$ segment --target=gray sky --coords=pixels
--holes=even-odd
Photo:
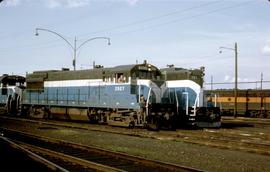
[[[111,37],[111,45],[108,46],[106,40],[94,40],[87,43],[79,49],[77,61],[77,69],[85,69],[90,67],[94,61],[98,64],[108,67],[125,64],[134,64],[137,60],[141,63],[145,59],[150,63],[158,67],[164,67],[168,64],[173,64],[178,67],[189,68],[197,68],[204,65],[206,69],[205,82],[209,82],[212,75],[214,82],[229,82],[234,80],[234,51],[225,49],[221,55],[218,47],[223,46],[234,49],[234,43],[238,42],[239,64],[239,81],[259,81],[263,72],[263,80],[270,80],[270,24],[269,20],[270,14],[270,2],[266,0],[147,0],[4,0],[0,5],[0,19],[1,23],[0,32],[0,57],[1,61],[0,74],[23,74],[37,70],[61,69],[63,67],[72,68],[73,50],[63,39],[49,32],[40,31],[39,36],[35,36],[35,27],[48,29],[59,33],[73,45],[75,36],[78,40],[78,45],[90,38],[101,36]],[[252,88],[259,87],[259,84],[251,84],[247,85],[240,85],[240,88]],[[270,88],[270,84],[264,84],[264,88]],[[224,85],[221,87],[229,87]]]

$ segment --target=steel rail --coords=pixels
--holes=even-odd
[[[64,172],[69,172],[69,171],[58,165],[38,155],[33,152],[26,149],[18,144],[17,144],[9,139],[5,137],[1,136],[4,134],[1,134],[0,139],[4,140],[7,143],[12,147],[15,149],[20,151],[27,155],[32,159],[35,161],[45,165],[51,170],[55,171]]]
[[[43,148],[36,146],[35,146],[21,142],[18,142],[19,145],[24,148],[33,152],[37,152],[35,153],[40,154],[47,156],[63,160],[63,161],[72,163],[72,165],[76,164],[85,168],[93,169],[98,171],[115,172],[124,172],[124,170],[122,170],[107,166],[93,162],[89,161],[76,157],[72,156],[62,153]]]
[[[216,147],[223,149],[230,149],[239,150],[247,152],[254,152],[265,155],[265,154],[270,155],[270,151],[266,151],[265,148],[268,147],[270,148],[270,144],[266,141],[260,142],[255,142],[252,140],[248,140],[244,139],[239,142],[239,136],[223,135],[219,136],[215,135],[211,135],[202,137],[201,135],[197,136],[195,133],[195,135],[177,134],[178,136],[175,140],[187,137],[191,138],[189,139],[182,139],[183,142],[201,145]],[[48,122],[42,122],[38,121],[39,123],[46,124],[52,126],[56,126],[69,128],[73,128],[87,130],[103,132],[125,135],[133,136],[142,137],[148,138],[148,136],[143,135],[136,133],[137,134],[132,134],[128,132],[126,133],[115,131],[108,131],[96,129],[86,128],[85,127],[73,126],[62,124],[55,124],[53,121],[52,123]],[[242,123],[250,124],[270,125],[270,120],[268,120],[264,122],[248,122],[246,121]],[[228,120],[223,120],[225,124],[229,122]],[[235,144],[234,148],[232,148],[230,144]],[[237,145],[241,143],[241,147],[237,146]],[[28,121],[34,123],[36,122],[34,121]],[[14,119],[18,120],[17,118]],[[23,119],[18,119],[21,120]],[[242,148],[245,147],[244,149]]]
[[[124,168],[131,168],[136,170],[134,171],[138,171],[142,169],[144,170],[165,171],[169,172],[172,171],[191,171],[195,172],[202,171],[202,170],[189,167],[183,166],[178,165],[165,162],[152,160],[140,157],[117,152],[111,151],[96,147],[92,146],[87,146],[79,144],[73,142],[69,142],[62,140],[58,139],[54,139],[46,137],[23,132],[15,130],[8,129],[6,128],[2,128],[2,129],[9,137],[18,139],[21,137],[25,137],[27,141],[27,139],[35,139],[40,141],[46,143],[46,145],[50,144],[54,144],[58,146],[55,147],[57,147],[61,146],[62,151],[65,147],[70,149],[70,151],[74,153],[72,149],[77,150],[75,149],[80,149],[81,152],[87,152],[90,157],[92,152],[92,154],[99,154],[104,156],[96,158],[99,160],[102,160],[103,165],[107,163],[108,163],[108,161],[118,160],[114,162],[125,162],[122,164],[111,164],[112,167],[121,169],[122,170],[127,170]],[[103,158],[104,160],[101,159]]]

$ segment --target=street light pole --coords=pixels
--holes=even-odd
[[[73,53],[73,59],[72,64],[74,68],[75,71],[76,69],[76,63],[77,53],[80,48],[88,42],[96,39],[106,39],[108,41],[108,45],[110,45],[111,44],[110,39],[111,38],[105,37],[96,37],[88,39],[82,43],[77,47],[77,41],[76,36],[74,40],[74,45],[71,44],[70,41],[68,41],[65,37],[58,33],[54,31],[48,29],[40,28],[36,28],[36,32],[35,35],[38,36],[39,36],[38,30],[39,31],[46,31],[54,34],[58,36],[64,40],[72,49]]]
[[[237,95],[238,87],[238,49],[237,44],[236,42],[234,48],[220,47],[220,49],[222,49],[233,50],[235,53],[235,81],[234,96],[234,118],[238,117],[237,116],[237,99],[238,93]],[[222,51],[219,52],[222,53]]]

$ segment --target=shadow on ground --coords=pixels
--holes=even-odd
[[[247,127],[254,127],[254,124],[245,123],[241,122],[222,122],[221,128],[232,129],[232,128]]]

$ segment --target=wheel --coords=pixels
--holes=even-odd
[[[21,100],[20,96],[17,96],[16,101],[16,115],[19,116],[21,115]]]
[[[155,116],[150,116],[147,121],[147,129],[150,130],[155,131],[159,131],[160,127],[161,127],[160,124],[159,118],[158,118]]]
[[[270,119],[270,111],[267,111],[269,112],[265,112],[267,113],[267,117],[266,118]]]
[[[6,108],[7,114],[10,115],[12,106],[11,104],[12,100],[11,95],[9,95],[7,99]]]
[[[133,129],[135,126],[135,122],[133,121],[132,120],[129,124],[128,128]]]
[[[176,120],[175,116],[171,116],[169,120],[168,129],[172,131],[176,131]]]

